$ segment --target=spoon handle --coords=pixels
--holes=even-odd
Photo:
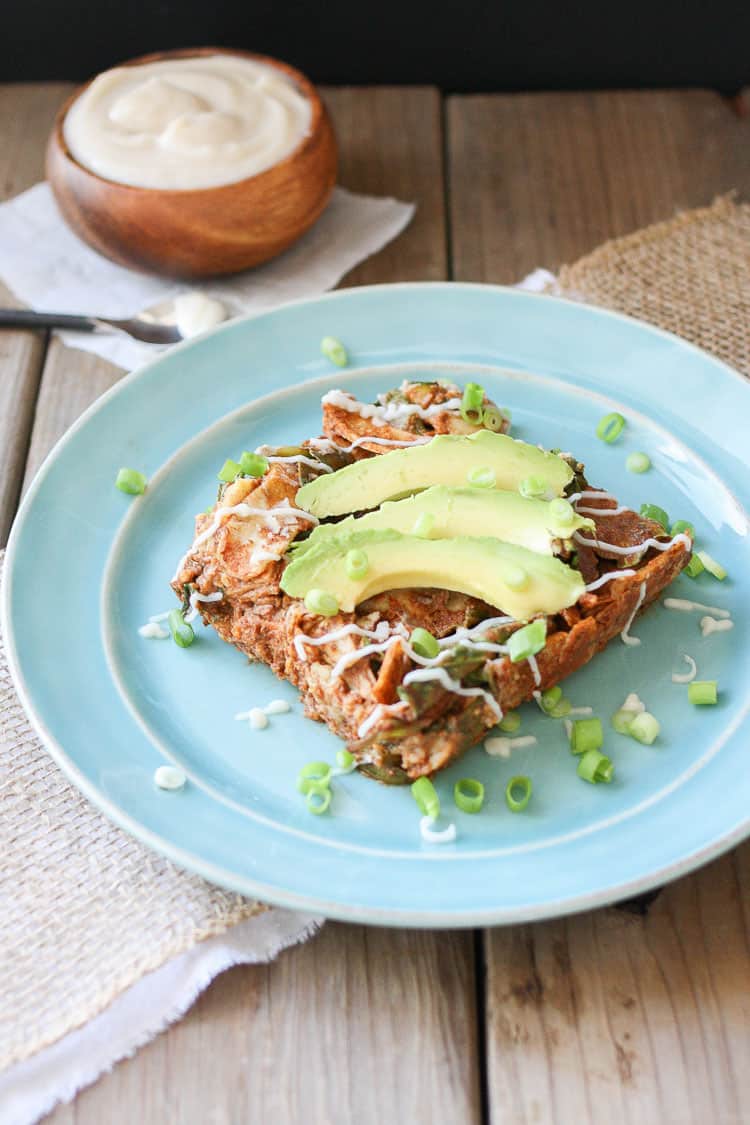
[[[96,330],[97,324],[93,318],[61,313],[48,313],[22,309],[0,309],[0,328],[64,328],[75,331],[92,332]]]

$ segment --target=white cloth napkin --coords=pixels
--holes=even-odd
[[[233,315],[256,312],[296,299],[315,296],[333,287],[354,266],[383,247],[403,230],[414,214],[415,206],[395,200],[354,194],[336,187],[329,206],[313,228],[285,254],[265,265],[239,275],[193,285],[165,280],[128,270],[109,261],[81,242],[62,221],[48,184],[41,183],[0,206],[0,275],[18,299],[35,310],[125,318],[194,288],[222,300]],[[67,345],[94,352],[129,371],[158,352],[157,346],[138,343],[119,333],[108,334],[61,333]]]

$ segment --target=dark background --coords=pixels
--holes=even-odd
[[[681,3],[597,0],[516,0],[509,2],[399,0],[231,0],[0,0],[0,80],[82,79],[117,62],[148,51],[177,46],[230,45],[276,55],[298,66],[318,83],[432,83],[451,91],[702,85],[731,95],[750,82],[750,0],[685,0]]]

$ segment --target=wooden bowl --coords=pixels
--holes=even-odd
[[[63,133],[64,115],[88,83],[75,92],[59,111],[47,146],[46,173],[60,210],[70,227],[95,250],[121,265],[172,277],[193,278],[235,273],[260,264],[280,254],[304,234],[324,210],[336,181],[337,151],[333,129],[324,105],[314,86],[296,69],[272,58],[234,49],[201,48],[159,52],[134,59],[122,65],[136,66],[165,59],[197,57],[219,54],[239,55],[272,66],[288,76],[312,105],[311,129],[288,156],[261,173],[231,184],[196,190],[166,190],[130,186],[102,178],[77,162],[68,150]]]

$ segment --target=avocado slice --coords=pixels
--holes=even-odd
[[[416,492],[433,485],[463,486],[467,484],[467,475],[474,469],[490,469],[494,474],[496,488],[513,490],[527,477],[540,477],[547,483],[550,494],[559,497],[573,478],[573,470],[561,457],[510,437],[487,430],[481,430],[469,435],[452,434],[436,436],[427,444],[400,449],[358,461],[335,472],[318,478],[302,487],[296,494],[296,504],[319,517],[339,515],[375,508],[386,500]]]
[[[354,531],[389,528],[405,533],[413,533],[419,516],[432,517],[433,523],[424,538],[493,537],[541,554],[552,555],[554,539],[569,539],[578,528],[595,528],[593,520],[574,514],[571,523],[561,524],[551,511],[549,501],[525,498],[517,492],[471,487],[454,488],[439,484],[403,500],[385,502],[379,509],[359,517],[349,517],[337,523],[320,524],[309,537],[292,546],[295,559],[324,541]]]
[[[451,590],[478,598],[519,620],[526,620],[538,613],[552,614],[575,603],[586,589],[581,574],[552,556],[538,554],[525,548],[486,537],[461,537],[450,539],[425,539],[388,529],[371,529],[344,533],[324,540],[291,562],[284,571],[280,585],[288,595],[302,599],[312,590],[322,590],[335,596],[342,611],[349,612],[366,599],[386,590],[430,587]],[[366,571],[355,579],[347,573],[346,555],[353,550],[366,553]]]

